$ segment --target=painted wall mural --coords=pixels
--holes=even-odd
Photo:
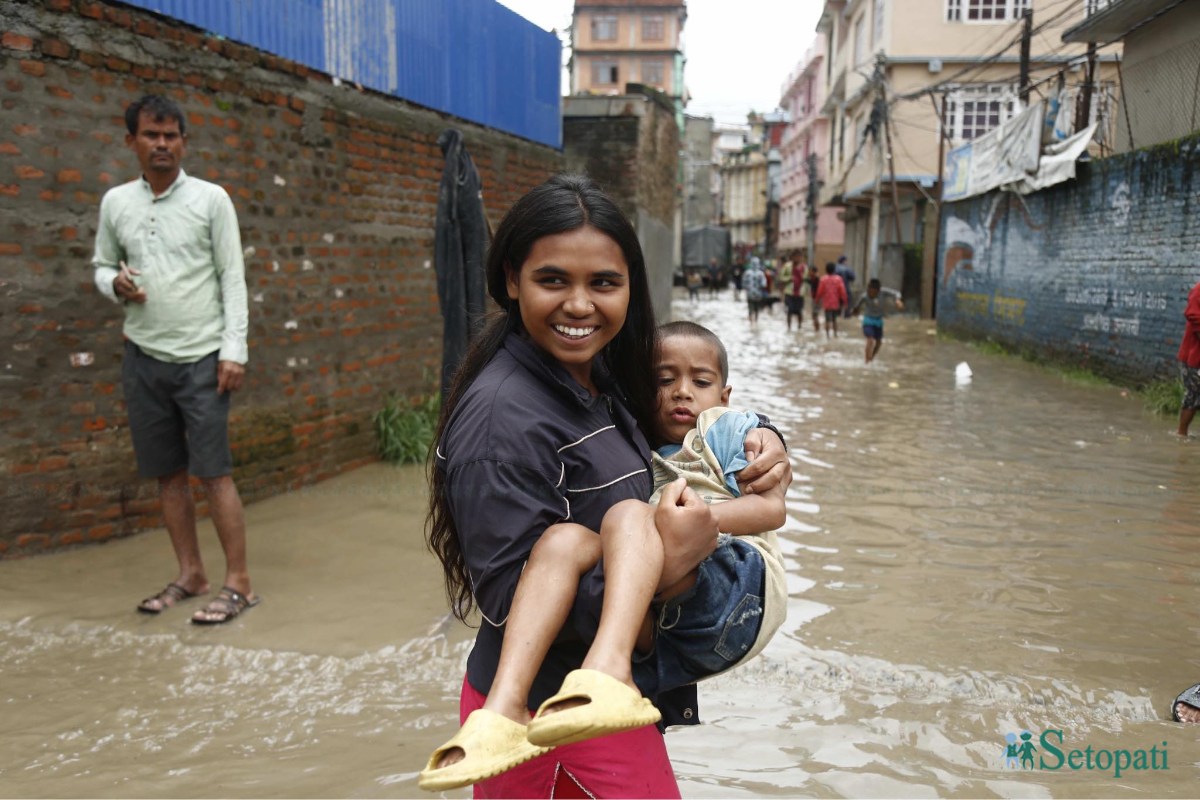
[[[1200,136],[1181,144],[1080,165],[1076,181],[1024,196],[1001,191],[944,206],[938,268],[938,321],[943,328],[1077,361],[1099,371],[1139,382],[1173,374],[1187,292],[1200,278],[1200,223],[1194,210],[1200,207],[1200,180],[1195,175],[1200,156]]]

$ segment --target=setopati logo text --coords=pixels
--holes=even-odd
[[[1007,734],[1003,763],[1005,768],[1054,771],[1065,770],[1078,771],[1082,770],[1108,772],[1117,778],[1130,771],[1168,770],[1167,741],[1146,749],[1100,749],[1087,745],[1081,749],[1064,745],[1064,731],[1056,729],[1047,729],[1042,732],[1035,745],[1033,734],[1028,731]]]

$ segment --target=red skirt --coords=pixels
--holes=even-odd
[[[663,735],[651,725],[635,730],[559,747],[511,770],[474,786],[474,798],[681,798],[666,749]],[[485,696],[473,688],[464,678],[460,699],[460,725],[474,709],[483,707]]]

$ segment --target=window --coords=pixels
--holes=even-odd
[[[865,28],[863,19],[859,19],[855,26],[854,39],[854,49],[853,53],[854,59],[853,63],[857,65],[862,63],[866,57],[867,53],[867,48],[865,38]]]
[[[618,63],[614,61],[594,61],[592,67],[592,83],[598,85],[614,85],[618,83]]]
[[[643,60],[640,66],[642,83],[662,88],[664,75],[663,64],[662,60]]]
[[[879,50],[884,35],[885,11],[885,0],[875,0],[874,9],[874,26],[873,39],[874,47]]]
[[[646,41],[661,41],[664,37],[664,18],[661,16],[647,16],[642,18],[642,39]]]
[[[1114,0],[1085,0],[1085,13],[1087,17],[1100,12],[1111,5]]]
[[[963,142],[973,140],[1012,118],[1020,109],[1015,88],[1008,84],[994,84],[963,88],[952,93],[947,97],[946,116],[949,136],[953,141]]]
[[[1030,6],[1030,0],[946,0],[946,20],[952,22],[1008,22],[1020,19]],[[1107,0],[1087,0],[1090,2]]]
[[[595,41],[615,41],[617,38],[618,20],[616,16],[598,16],[593,18],[592,23],[592,39]]]

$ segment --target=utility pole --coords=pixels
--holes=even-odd
[[[1023,16],[1023,30],[1020,49],[1020,77],[1019,90],[1022,106],[1028,107],[1030,88],[1030,57],[1032,30],[1032,9],[1025,9]]]
[[[924,261],[922,275],[921,309],[923,318],[932,319],[936,318],[936,297],[937,293],[936,268],[940,255],[940,248],[943,198],[944,190],[944,158],[947,136],[946,129],[947,121],[946,116],[948,101],[947,93],[943,92],[940,109],[935,97],[931,92],[929,96],[939,123],[938,179],[936,188],[931,231],[929,210],[926,214],[926,231]]]
[[[868,131],[874,140],[875,168],[875,179],[870,211],[868,235],[868,258],[867,279],[876,278],[879,274],[879,223],[881,200],[883,161],[881,128],[886,100],[883,79],[884,56],[881,52],[876,59],[875,70],[872,79],[877,94],[872,109]]]
[[[1096,61],[1096,42],[1089,42],[1087,52],[1086,82],[1084,86],[1081,101],[1077,111],[1075,130],[1080,132],[1090,124],[1091,114],[1091,108],[1094,86],[1094,76]]]
[[[815,153],[810,153],[806,160],[806,166],[808,181],[806,194],[807,210],[807,264],[814,265],[816,257],[815,249],[816,245],[817,225],[819,193],[820,187],[817,177],[817,157]]]
[[[890,180],[896,241],[896,245],[903,245],[903,238],[900,220],[900,208],[898,190],[895,172],[894,155],[890,126],[890,117],[885,103],[883,121],[887,151],[887,160]]]

